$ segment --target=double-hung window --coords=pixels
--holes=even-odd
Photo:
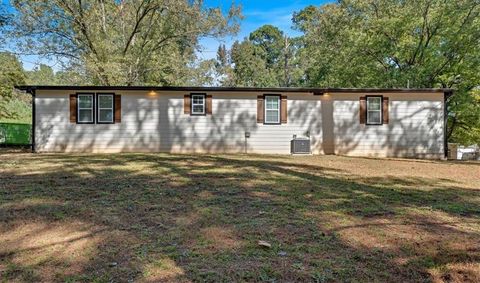
[[[98,94],[97,97],[97,122],[100,123],[113,123],[114,121],[114,95],[112,94]]]
[[[367,125],[381,125],[382,123],[382,97],[378,96],[372,96],[368,97],[368,95],[366,99],[367,101]]]
[[[78,105],[77,122],[80,123],[94,123],[94,95],[92,94],[78,94],[77,98],[78,100]]]
[[[280,96],[272,95],[265,95],[265,124],[279,124],[280,122]]]
[[[192,94],[191,97],[191,114],[194,115],[203,115],[206,113],[205,108],[206,103],[205,102],[205,94]]]

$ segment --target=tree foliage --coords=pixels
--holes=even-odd
[[[29,108],[29,98],[14,89],[15,84],[16,85],[24,84],[26,78],[21,63],[15,55],[5,52],[1,52],[0,55],[0,77],[0,120],[21,118],[21,114],[24,108]]]
[[[254,31],[249,35],[249,39],[253,45],[258,49],[259,55],[265,62],[267,68],[273,68],[280,63],[282,52],[284,45],[284,36],[283,32],[276,27],[271,25],[264,25]]]
[[[49,57],[54,57],[64,62],[80,64],[94,83],[103,85],[164,84],[176,85],[184,83],[188,80],[189,65],[195,61],[195,51],[200,37],[210,36],[217,37],[237,32],[240,13],[239,7],[232,6],[227,16],[223,15],[219,8],[204,8],[203,1],[173,0],[101,0],[97,1],[91,0],[82,1],[72,0],[15,0],[11,2],[18,13],[11,25],[10,37],[16,41],[20,50]]]
[[[34,85],[54,85],[58,84],[58,80],[56,78],[54,71],[51,67],[44,64],[40,64],[40,65],[36,67],[31,71],[26,71],[25,73],[27,78],[26,79],[27,84]]]
[[[447,132],[451,141],[463,143],[480,142],[479,128],[480,121],[474,118],[479,116],[480,104],[474,97],[472,90],[479,85],[480,65],[480,2],[468,0],[449,1],[435,0],[407,1],[389,0],[344,0],[337,3],[324,5],[319,7],[310,6],[294,14],[293,21],[295,28],[304,33],[303,40],[306,47],[302,51],[302,61],[305,65],[305,77],[309,86],[336,87],[409,87],[427,88],[432,87],[454,88],[457,93],[449,100],[448,107],[449,123],[451,131]],[[471,135],[477,133],[476,138]]]
[[[257,87],[264,87],[277,84],[275,77],[274,70],[267,68],[267,64],[266,62],[259,53],[260,51],[250,40],[246,40],[242,42],[235,42],[232,47],[231,52],[232,63],[234,64],[233,70],[234,74],[234,82],[236,86]]]
[[[31,122],[31,96],[23,92],[14,89],[14,86],[27,84],[36,85],[76,85],[85,84],[85,79],[83,75],[71,70],[58,71],[56,72],[49,66],[42,64],[29,71],[25,71],[17,56],[7,52],[2,52],[0,55],[0,62],[3,62],[0,66],[0,121],[19,122],[27,123]]]
[[[312,85],[371,87],[379,86],[386,87],[439,87],[453,87],[473,78],[471,70],[478,66],[478,43],[480,36],[478,17],[480,10],[478,1],[455,1],[425,0],[421,1],[371,0],[347,0],[336,3],[314,8],[310,7],[294,15],[295,28],[305,32],[306,53],[308,57],[314,58],[307,71]]]
[[[290,38],[284,35],[282,31],[271,25],[265,25],[250,33],[249,37],[240,42],[236,41],[232,46],[230,53],[230,68],[224,64],[225,51],[222,48],[218,53],[219,66],[223,66],[223,71],[230,75],[222,74],[228,77],[227,84],[233,81],[233,85],[244,86],[269,87],[276,86],[287,86],[294,85],[296,81],[300,80],[302,75],[297,56],[301,41],[296,38]],[[221,82],[225,84],[226,80]]]
[[[235,81],[233,69],[231,65],[232,63],[231,55],[224,44],[223,44],[218,47],[217,54],[215,62],[215,70],[216,84],[224,86],[235,86]]]

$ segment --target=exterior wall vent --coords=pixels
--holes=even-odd
[[[298,138],[294,137],[291,141],[291,153],[294,154],[309,154],[311,153],[310,144],[310,139],[308,138]]]

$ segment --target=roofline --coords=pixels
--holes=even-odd
[[[424,93],[449,93],[454,91],[452,89],[442,88],[327,88],[285,87],[268,87],[264,88],[258,87],[217,87],[173,86],[103,86],[83,85],[79,86],[67,85],[21,85],[14,87],[20,90],[30,92],[34,90],[99,90],[101,91],[110,90],[155,91],[181,91],[196,92],[200,91],[211,92],[227,91],[248,92],[294,92],[313,93],[319,95],[326,93],[409,93],[413,92]]]

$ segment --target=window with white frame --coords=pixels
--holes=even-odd
[[[374,125],[381,125],[382,123],[382,97],[377,96],[373,96],[371,97],[367,97],[367,124]]]
[[[280,96],[272,96],[266,95],[265,98],[265,123],[268,124],[276,124],[280,123]]]
[[[78,94],[77,97],[77,106],[78,104],[77,111],[78,111],[77,115],[77,119],[78,123],[93,123],[94,121],[94,109],[93,94]]]
[[[114,95],[112,94],[98,94],[97,100],[97,122],[100,123],[113,123],[114,119]]]
[[[203,94],[192,94],[191,97],[191,105],[192,109],[191,114],[196,115],[201,115],[205,114],[205,95]]]

